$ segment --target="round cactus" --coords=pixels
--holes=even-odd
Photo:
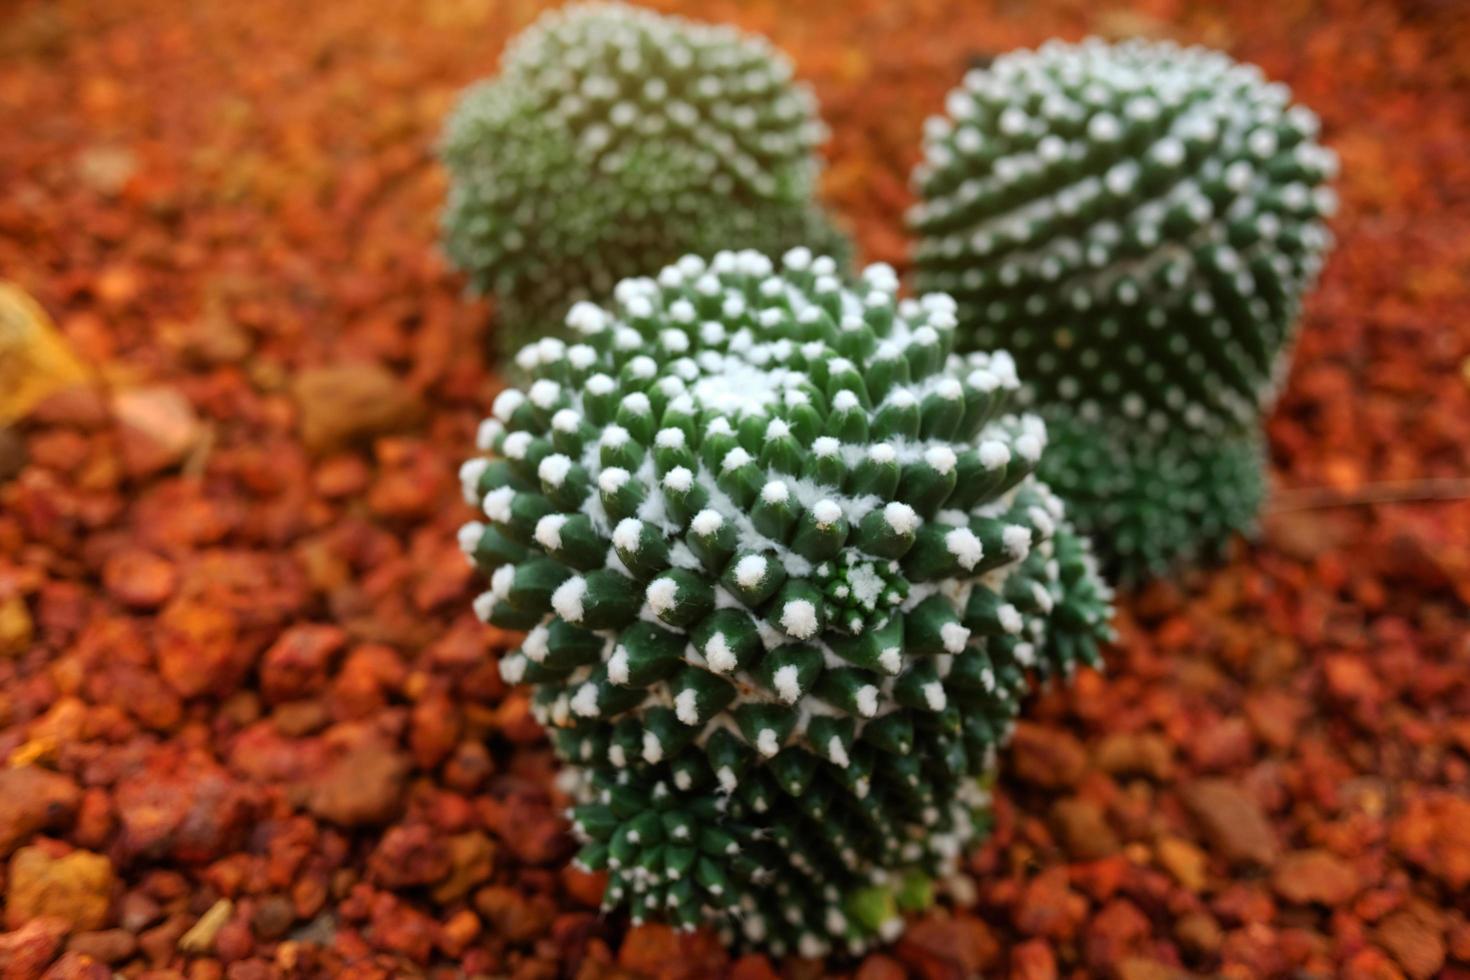
[[[1055,496],[1031,475],[1045,448],[1040,420],[1004,412],[1018,379],[1007,355],[953,354],[954,302],[939,294],[899,301],[894,272],[871,266],[856,289],[839,281],[834,260],[797,247],[776,266],[754,250],[680,259],[653,279],[623,280],[609,309],[581,302],[566,317],[576,342],[544,338],[516,356],[529,384],[501,392],[478,435],[482,455],[462,468],[465,496],[487,516],[462,528],[461,547],[490,580],[474,607],[488,623],[529,631],[521,647],[500,661],[505,680],[534,686],[533,705],[579,785],[574,820],[583,867],[610,870],[605,906],[689,927],[713,920],[729,941],[807,955],[860,950],[902,928],[899,910],[920,901],[986,821],[983,783],[1034,676],[1065,675],[1077,662],[1096,663],[1111,598]]]
[[[441,151],[452,178],[443,223],[446,251],[480,289],[499,298],[501,349],[512,352],[525,341],[560,328],[567,308],[578,299],[604,299],[616,281],[660,267],[690,251],[710,253],[719,247],[750,247],[774,255],[799,242],[846,254],[845,240],[812,201],[820,166],[814,151],[825,135],[809,88],[793,81],[791,63],[761,37],[617,4],[598,3],[549,12],[508,45],[498,78],[470,87],[450,118]]]
[[[1079,527],[1100,534],[1125,575],[1152,572],[1216,546],[1253,520],[1262,491],[1259,415],[1273,394],[1303,293],[1315,281],[1331,238],[1322,221],[1336,205],[1326,182],[1336,171],[1336,157],[1316,142],[1318,119],[1255,69],[1208,50],[1134,41],[1111,45],[1094,40],[1013,53],[969,74],[926,128],[924,160],[913,176],[922,201],[911,212],[920,289],[946,291],[957,298],[962,347],[1006,347],[1029,382],[1022,404],[1034,404],[1052,426],[1052,448],[1040,472],[1073,504]]]

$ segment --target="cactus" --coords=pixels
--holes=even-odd
[[[1302,295],[1318,274],[1331,238],[1322,221],[1336,206],[1326,182],[1336,171],[1336,157],[1317,143],[1318,119],[1255,68],[1203,49],[1134,41],[1111,45],[1094,40],[1005,55],[988,69],[971,71],[947,99],[947,116],[929,120],[915,184],[922,201],[911,211],[919,289],[946,291],[957,298],[962,347],[1006,346],[1029,381],[1021,402],[1038,410],[1049,423],[1053,443],[1039,474],[1070,501],[1079,528],[1103,536],[1100,546],[1125,577],[1137,577],[1211,551],[1252,522],[1264,489],[1259,417],[1279,381]]]
[[[846,255],[847,241],[812,200],[820,167],[814,150],[826,136],[809,89],[793,81],[791,63],[763,38],[618,4],[576,5],[546,14],[507,46],[499,77],[468,88],[450,119],[440,152],[452,178],[443,221],[444,244],[452,260],[470,274],[475,288],[498,297],[500,349],[512,353],[524,342],[559,329],[568,307],[579,299],[604,299],[618,280],[659,268],[689,251],[708,254],[722,247],[751,247],[773,255],[800,243]]]
[[[461,469],[466,498],[487,517],[460,530],[461,547],[490,582],[474,606],[484,621],[529,633],[500,663],[506,681],[533,685],[532,705],[576,782],[580,866],[610,871],[605,907],[689,927],[713,920],[729,943],[811,955],[860,951],[902,929],[901,910],[921,905],[987,821],[985,779],[1035,676],[1065,676],[1077,663],[1097,663],[1111,596],[1053,493],[1031,475],[1046,443],[1041,421],[1004,411],[1018,380],[1006,354],[953,355],[954,302],[939,294],[899,301],[893,270],[870,266],[858,288],[843,285],[834,261],[797,247],[776,264],[755,250],[682,258],[652,278],[621,281],[610,309],[579,302],[566,317],[576,342],[544,337],[516,355],[529,384],[501,392],[477,435],[481,454]]]

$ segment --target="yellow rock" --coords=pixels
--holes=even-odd
[[[23,416],[36,404],[47,397],[84,379],[85,370],[41,307],[22,290],[10,283],[0,282],[0,425],[8,424]]]
[[[33,621],[23,598],[17,595],[0,601],[0,657],[18,657],[29,649],[33,633]]]

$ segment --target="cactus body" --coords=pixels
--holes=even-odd
[[[1275,391],[1303,292],[1315,281],[1331,238],[1322,222],[1336,204],[1324,182],[1336,172],[1336,157],[1316,143],[1317,119],[1304,107],[1290,105],[1288,90],[1222,54],[1164,43],[1091,41],[1011,54],[972,74],[947,98],[947,116],[930,120],[915,184],[923,200],[913,209],[919,289],[949,291],[959,303],[961,347],[1007,347],[1030,384],[1022,398],[1047,418],[1054,440],[1040,474],[1072,503],[1079,527],[1098,533],[1125,576],[1153,572],[1212,548],[1252,522],[1262,491],[1259,416]]]
[[[512,353],[526,341],[560,330],[565,312],[576,299],[604,299],[617,281],[671,263],[687,251],[710,253],[721,247],[753,247],[774,256],[799,242],[842,253],[846,241],[812,201],[820,165],[814,151],[825,135],[808,88],[792,80],[791,63],[762,38],[615,3],[578,5],[547,14],[509,44],[499,77],[468,89],[449,121],[441,152],[452,178],[443,224],[445,249],[481,291],[498,296],[500,348]]]
[[[949,869],[986,820],[983,782],[1035,675],[1066,675],[1078,662],[1093,663],[1107,629],[1108,593],[1055,496],[1031,475],[1046,440],[1040,420],[1005,412],[1017,379],[1006,355],[953,355],[953,302],[941,295],[898,301],[892,269],[872,266],[857,289],[839,281],[834,261],[794,248],[779,268],[754,250],[680,259],[653,279],[624,280],[610,309],[579,303],[566,317],[576,342],[545,338],[517,355],[529,385],[501,393],[478,436],[483,453],[461,471],[466,495],[486,516],[461,530],[461,546],[491,582],[475,607],[488,622],[530,632],[501,665],[506,680],[534,686],[533,705],[580,786],[574,817],[582,866],[611,871],[605,906],[690,927],[713,920],[730,942],[807,955],[862,950],[902,928],[898,911]]]

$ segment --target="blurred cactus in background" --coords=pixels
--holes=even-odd
[[[1069,501],[1079,524],[1124,577],[1137,578],[1216,551],[1233,532],[1252,526],[1265,487],[1260,414],[1275,394],[1303,294],[1315,281],[1332,238],[1323,222],[1334,210],[1335,155],[1317,144],[1318,120],[1283,87],[1218,52],[1138,40],[1111,45],[1092,40],[1009,54],[970,74],[948,97],[945,116],[929,120],[914,184],[922,200],[912,211],[919,289],[946,291],[957,298],[961,348],[1008,349],[1029,384],[1021,397],[1047,420],[1053,442],[1039,473]]]
[[[751,247],[773,256],[799,243],[845,257],[850,246],[813,200],[820,166],[815,150],[826,136],[811,91],[792,79],[792,64],[761,37],[617,4],[597,3],[551,11],[508,44],[499,76],[468,89],[449,121],[440,152],[452,179],[443,221],[444,244],[452,260],[470,275],[474,288],[497,297],[499,350],[506,353],[547,332],[560,332],[566,310],[578,299],[604,300],[616,281],[659,268],[688,252],[707,254],[724,247]]]
[[[1008,355],[954,354],[954,301],[938,293],[899,301],[893,269],[873,265],[855,288],[840,281],[834,260],[797,247],[779,267],[754,250],[680,259],[653,278],[623,280],[607,308],[579,302],[566,318],[575,340],[541,339],[516,355],[529,384],[502,392],[478,436],[483,453],[461,470],[466,495],[487,517],[461,529],[461,547],[491,582],[475,607],[486,622],[530,633],[500,664],[505,680],[534,686],[533,705],[575,778],[581,866],[611,872],[604,907],[686,927],[713,920],[729,942],[810,956],[863,949],[902,930],[901,910],[922,905],[988,820],[986,781],[1033,681],[1098,662],[1098,643],[1107,637],[1110,595],[1056,495],[1032,476],[1047,443],[1041,420],[1007,412],[1018,378]]]

